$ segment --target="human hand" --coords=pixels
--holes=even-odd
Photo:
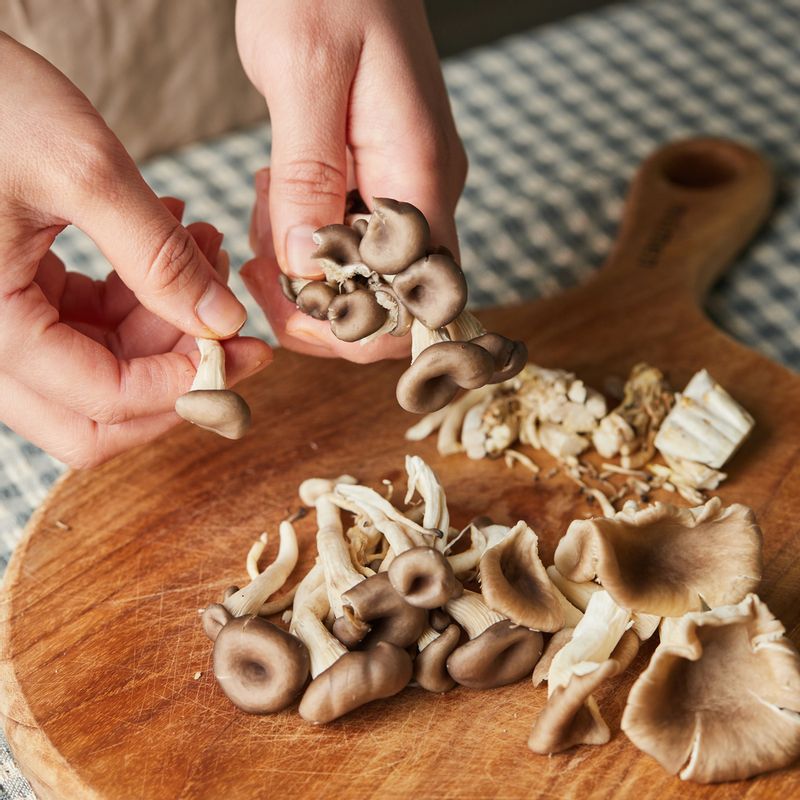
[[[314,247],[311,236],[316,228],[343,220],[346,190],[355,186],[367,201],[374,196],[390,197],[417,205],[430,223],[433,241],[458,255],[454,211],[466,178],[466,157],[455,127],[437,57],[421,0],[369,0],[292,0],[239,0],[237,7],[237,42],[246,73],[265,97],[270,110],[272,130],[271,170],[261,170],[256,177],[256,202],[250,240],[257,256],[240,273],[284,346],[307,353],[366,361],[408,355],[410,338],[385,336],[365,346],[343,343],[334,337],[328,325],[304,315],[283,297],[277,285],[278,268],[296,277],[315,278],[321,274],[310,257]]]
[[[199,357],[193,337],[222,338],[235,335],[247,313],[227,288],[227,257],[220,253],[221,234],[205,223],[181,226],[182,203],[171,198],[160,202],[145,183],[128,154],[82,93],[45,60],[0,32],[0,420],[59,459],[77,468],[94,465],[125,449],[158,436],[180,420],[173,410],[175,399],[189,389]],[[87,232],[115,269],[103,282],[69,271],[50,249],[55,238],[70,223]],[[258,370],[271,359],[268,346],[256,339],[235,338],[224,342],[230,384]]]

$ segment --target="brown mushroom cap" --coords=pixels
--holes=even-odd
[[[563,608],[538,554],[538,538],[531,528],[520,521],[501,541],[486,550],[480,560],[481,589],[486,605],[520,625],[540,631],[553,632],[565,627],[565,614]]]
[[[388,311],[379,304],[373,292],[366,289],[355,289],[349,293],[336,296],[328,306],[327,315],[332,331],[336,337],[345,342],[354,342],[364,338],[378,330],[386,321]]]
[[[634,611],[663,616],[678,616],[701,607],[701,600],[711,607],[739,601],[758,584],[761,576],[761,533],[751,510],[737,503],[723,509],[719,498],[712,498],[705,506],[695,509],[680,508],[660,503],[631,514],[620,512],[615,517],[574,521],[558,544],[554,558],[556,570],[572,581],[590,581],[596,576],[618,605]]]
[[[359,247],[361,260],[374,271],[380,274],[397,274],[426,254],[430,240],[430,231],[428,223],[423,214],[411,204],[384,198],[373,198],[373,211]]]
[[[442,606],[454,595],[456,588],[456,579],[448,560],[441,552],[430,547],[419,546],[409,549],[395,557],[387,571],[388,577],[393,587],[409,604],[425,609],[432,609]]]
[[[223,691],[237,707],[249,713],[268,713],[278,711],[290,705],[303,688],[309,674],[310,660],[308,651],[300,640],[260,617],[246,616],[233,619],[218,632],[213,649],[213,671]]]
[[[240,439],[250,427],[251,415],[249,407],[243,398],[234,391],[226,389],[201,389],[190,391],[178,398],[175,405],[175,411],[184,419],[202,428],[216,433],[226,438],[233,439]]]
[[[567,684],[554,690],[534,722],[527,745],[534,753],[549,754],[561,752],[579,744],[589,744],[598,745],[607,743],[610,738],[610,730],[601,716],[591,695],[604,681],[618,673],[619,667],[616,661],[609,659],[587,674],[572,676]]]
[[[402,648],[416,642],[428,622],[426,609],[410,605],[395,590],[390,583],[388,574],[384,572],[373,575],[360,582],[342,595],[343,605],[349,607],[357,620],[368,623],[370,630],[368,638],[364,642],[365,646],[371,647],[377,642],[384,641]],[[356,629],[351,625],[348,634]]]
[[[352,226],[341,224],[333,224],[317,229],[313,235],[313,239],[317,247],[311,257],[323,261],[329,261],[341,266],[361,263],[359,252],[359,244],[362,236]]]
[[[305,285],[296,296],[296,303],[300,311],[318,320],[326,320],[330,303],[337,297],[337,290],[325,282],[321,281],[312,281]]]
[[[330,722],[371,701],[389,697],[401,691],[409,683],[413,671],[411,658],[406,651],[387,642],[379,642],[372,650],[347,653],[330,667],[315,678],[308,686],[299,705],[299,713],[306,720],[315,724]]]
[[[292,286],[291,280],[289,276],[281,272],[278,277],[278,282],[284,297],[292,303],[296,303],[297,296]]]
[[[653,757],[670,773],[701,783],[737,780],[790,765],[800,754],[800,655],[781,624],[758,597],[750,593],[740,604],[691,613],[670,622],[649,664],[631,689],[622,719],[622,729],[636,746]]]
[[[359,237],[363,237],[366,232],[368,225],[367,219],[363,218],[356,218],[352,223],[352,228],[358,233]]]
[[[459,388],[474,389],[484,386],[494,372],[494,360],[487,350],[468,342],[458,341],[445,341],[436,343],[424,349],[399,379],[396,390],[397,401],[403,409],[413,413],[427,413],[442,408],[454,398]]]
[[[528,357],[528,350],[524,342],[511,340],[506,337],[496,333],[487,333],[471,340],[472,343],[482,347],[493,355],[495,366],[495,370],[488,383],[493,384],[503,382],[515,376],[525,367]]]
[[[574,631],[573,627],[565,627],[553,634],[549,639],[545,646],[541,657],[538,661],[532,673],[532,683],[534,687],[538,686],[543,682],[547,680],[550,667],[555,656],[571,639]]]
[[[439,608],[435,608],[430,611],[429,618],[429,623],[434,630],[441,632],[447,628],[452,623],[452,619],[448,613],[443,609]]]
[[[609,657],[619,664],[619,672],[621,673],[628,669],[636,657],[641,645],[641,640],[637,634],[633,629],[629,629],[624,633]]]
[[[399,299],[396,293],[389,284],[382,284],[374,289],[376,295],[385,294],[393,298],[397,309],[397,321],[394,328],[389,333],[393,336],[402,336],[407,334],[411,329],[414,319],[412,314]]]
[[[344,606],[342,616],[335,619],[332,626],[331,631],[336,638],[348,648],[353,648],[359,645],[370,632],[372,629],[370,625],[356,616],[352,608],[348,606]]]
[[[510,620],[503,620],[488,627],[483,633],[456,649],[447,660],[447,671],[459,684],[476,689],[490,689],[513,683],[531,674],[541,654],[543,641],[541,633],[515,625]]]
[[[451,257],[444,255],[430,255],[413,263],[394,278],[392,286],[403,305],[410,311],[413,316],[429,328],[435,329],[450,324],[465,308],[468,295],[467,283],[461,268]]]
[[[456,682],[448,673],[446,663],[449,656],[458,646],[461,639],[462,629],[456,624],[450,624],[440,635],[419,652],[414,663],[414,677],[417,683],[424,689],[431,692],[443,693],[454,687]]]
[[[212,642],[216,640],[220,630],[233,618],[230,612],[221,604],[214,603],[205,608],[202,614],[201,619],[203,629],[207,636]]]

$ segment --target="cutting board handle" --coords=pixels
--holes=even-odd
[[[617,242],[602,272],[604,280],[612,279],[618,286],[646,282],[690,292],[699,304],[711,285],[733,258],[748,242],[766,218],[773,201],[775,185],[772,170],[764,158],[752,149],[728,140],[716,138],[692,138],[665,145],[643,162],[631,185]]]

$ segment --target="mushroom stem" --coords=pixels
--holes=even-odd
[[[296,534],[293,526],[287,519],[280,523],[279,532],[280,540],[278,553],[274,562],[270,565],[246,586],[225,599],[223,605],[235,617],[258,614],[265,601],[283,586],[296,565],[298,558],[298,546]]]
[[[485,603],[479,593],[465,590],[460,597],[449,600],[445,607],[447,611],[466,631],[470,639],[474,639],[495,623],[507,620],[507,618],[489,608]]]
[[[416,491],[423,499],[425,506],[425,510],[422,523],[423,527],[430,530],[437,530],[447,533],[449,529],[450,519],[445,492],[438,478],[431,468],[417,455],[406,455],[405,466],[408,478],[407,491],[404,501],[406,505],[410,503]],[[443,552],[446,545],[443,537],[434,541],[433,546]]]
[[[200,359],[195,377],[189,391],[208,390],[221,390],[226,388],[225,352],[221,344],[218,340],[211,339],[197,338],[196,342],[200,353]]]

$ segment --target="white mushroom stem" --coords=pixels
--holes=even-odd
[[[298,546],[296,533],[292,524],[287,520],[280,522],[279,533],[279,550],[274,562],[270,565],[246,586],[225,599],[223,604],[234,617],[259,613],[264,602],[284,585],[297,563],[298,557]]]
[[[318,564],[308,574],[301,583],[295,597],[290,628],[290,632],[303,642],[309,651],[312,679],[322,673],[340,658],[348,652],[346,647],[328,631],[323,622],[329,610],[327,590],[323,568]]]
[[[225,354],[223,347],[219,341],[212,339],[197,338],[196,342],[200,353],[200,359],[195,377],[189,391],[204,390],[222,390],[226,388]]]
[[[417,455],[406,455],[405,465],[408,478],[407,491],[404,502],[408,505],[417,491],[425,503],[425,509],[422,523],[423,527],[429,530],[438,530],[445,534],[449,532],[450,519],[445,492],[437,476],[425,461]],[[434,541],[434,547],[442,552],[446,545],[444,535]]]
[[[508,619],[488,607],[480,594],[465,589],[460,597],[449,600],[445,606],[446,611],[465,629],[470,639],[474,639],[492,625]]]
[[[625,631],[630,627],[630,614],[618,606],[607,592],[601,591],[592,595],[583,617],[576,626],[571,639],[554,657],[548,673],[548,696],[552,695],[557,688],[568,684],[573,675],[585,675],[595,670],[608,659]]]
[[[446,326],[446,330],[450,339],[454,341],[467,341],[478,337],[486,333],[486,330],[476,317],[468,311],[464,310],[451,323]]]
[[[457,554],[447,556],[450,565],[456,577],[462,576],[473,571],[478,567],[481,557],[487,546],[487,538],[481,529],[471,524],[470,529],[470,544],[469,548]]]
[[[464,445],[460,438],[465,418],[470,409],[482,403],[493,395],[496,385],[487,385],[478,389],[469,391],[449,404],[445,408],[446,414],[440,426],[437,441],[437,450],[440,455],[450,455],[464,451]]]
[[[440,409],[429,413],[424,416],[415,424],[405,431],[405,438],[408,441],[422,441],[438,429],[445,418],[452,404],[450,404]]]
[[[428,626],[419,637],[417,641],[417,647],[419,652],[421,652],[430,644],[440,636],[440,632],[435,630],[432,626]]]
[[[247,573],[251,580],[255,579],[260,573],[258,566],[258,561],[263,554],[268,542],[268,534],[264,531],[257,540],[252,545],[247,555],[246,564]]]

